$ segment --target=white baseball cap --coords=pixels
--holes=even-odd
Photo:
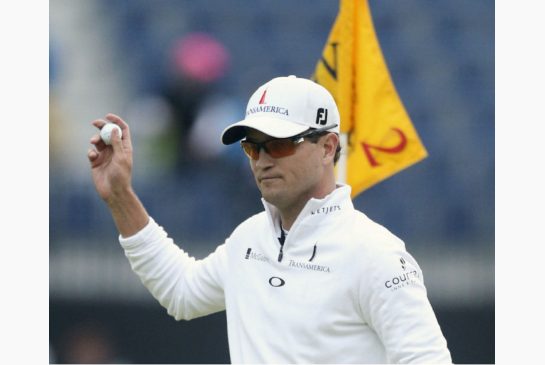
[[[221,137],[223,144],[228,145],[245,138],[247,128],[253,128],[267,135],[277,138],[285,138],[294,136],[310,129],[326,129],[332,132],[339,133],[340,118],[338,109],[334,99],[327,89],[311,80],[291,75],[287,77],[277,77],[258,88],[250,98],[247,106],[245,119],[231,125],[224,129]]]

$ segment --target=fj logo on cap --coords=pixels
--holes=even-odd
[[[328,110],[324,108],[318,108],[317,113],[316,120],[316,124],[322,125],[326,125],[327,121]]]

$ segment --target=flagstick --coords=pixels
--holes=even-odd
[[[347,160],[348,152],[347,148],[348,142],[348,133],[340,133],[341,154],[339,160],[337,164],[337,181],[340,183],[346,184],[347,176],[346,177],[347,171]]]

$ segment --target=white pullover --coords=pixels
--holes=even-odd
[[[179,248],[151,218],[147,226],[131,237],[119,239],[132,268],[152,295],[178,320],[187,320],[220,311],[226,310],[230,355],[232,363],[451,363],[450,353],[427,296],[421,270],[400,239],[353,207],[349,186],[340,186],[324,199],[311,199],[298,216],[281,247],[280,242],[280,217],[276,208],[263,200],[265,211],[251,217],[237,227],[228,239],[204,260],[196,260]]]

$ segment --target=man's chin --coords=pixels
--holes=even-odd
[[[280,179],[268,179],[266,180],[262,180],[259,185],[259,188],[263,195],[272,194],[277,194],[282,188]]]
[[[277,205],[282,199],[282,193],[281,189],[273,188],[269,187],[263,188],[262,186],[261,190],[261,194],[264,199],[269,203],[275,205]]]

